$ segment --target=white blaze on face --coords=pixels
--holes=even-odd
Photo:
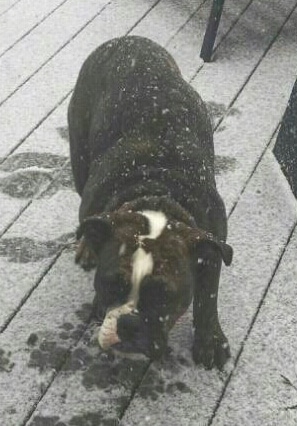
[[[120,340],[117,334],[117,320],[122,315],[131,313],[136,307],[138,302],[140,285],[143,278],[153,272],[154,263],[152,254],[145,251],[141,246],[142,239],[157,239],[165,228],[167,223],[167,219],[163,212],[145,210],[147,211],[138,212],[148,218],[150,232],[146,235],[139,235],[138,240],[139,246],[133,254],[132,259],[132,270],[131,281],[132,287],[127,303],[111,310],[107,314],[101,327],[98,338],[100,346],[105,349],[121,341]],[[124,246],[121,246],[119,255],[122,255],[125,250],[123,250]]]
[[[157,239],[161,234],[165,227],[167,223],[167,219],[163,212],[146,210],[139,213],[147,218],[149,222],[149,228],[150,232],[146,235],[141,235],[138,237],[139,247],[134,253],[132,259],[132,275],[131,279],[132,285],[132,289],[130,295],[130,300],[134,301],[135,306],[137,305],[139,294],[139,287],[141,282],[144,277],[151,274],[154,266],[152,253],[148,253],[141,247],[141,243],[145,238],[152,239]]]
[[[134,301],[135,307],[138,301],[139,287],[141,282],[143,278],[147,275],[151,274],[153,270],[153,260],[152,253],[147,253],[143,248],[139,247],[134,253],[132,259],[132,275],[131,279],[132,285],[132,289],[129,298],[130,300]]]
[[[147,210],[145,211],[139,212],[149,220],[150,232],[148,235],[144,236],[139,236],[140,240],[145,238],[156,239],[160,236],[165,227],[167,223],[167,219],[164,213],[159,211],[154,211]]]

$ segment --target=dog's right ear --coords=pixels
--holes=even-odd
[[[76,235],[78,240],[84,237],[87,244],[96,255],[99,252],[107,240],[111,237],[112,233],[112,225],[110,221],[106,218],[99,216],[90,216],[83,220],[83,221],[78,228]]]

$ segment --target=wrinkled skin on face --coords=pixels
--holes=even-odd
[[[166,348],[169,331],[178,319],[188,308],[192,300],[194,284],[194,268],[196,247],[202,242],[220,246],[221,243],[213,242],[213,236],[197,229],[192,229],[179,222],[169,220],[163,215],[161,226],[154,212],[149,218],[145,216],[145,212],[111,213],[106,216],[88,218],[81,226],[80,232],[84,237],[86,243],[96,259],[97,269],[95,280],[95,314],[103,320],[99,335],[99,344],[104,349],[114,348],[123,352],[143,353],[153,359],[160,357]],[[136,256],[140,256],[139,263]],[[149,261],[144,260],[149,256]]]

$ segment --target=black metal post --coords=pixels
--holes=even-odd
[[[224,4],[224,0],[213,0],[213,2],[206,30],[204,37],[202,46],[200,56],[205,62],[210,62],[215,41],[217,33]]]

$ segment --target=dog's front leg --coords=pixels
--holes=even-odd
[[[100,291],[102,284],[101,282],[99,270],[97,268],[94,279],[94,283],[95,295],[93,301],[93,316],[97,322],[98,321],[101,324],[103,321],[107,311],[107,307],[102,297],[102,291]]]
[[[196,363],[203,363],[208,370],[215,365],[221,370],[230,355],[230,350],[228,342],[221,328],[218,317],[217,306],[218,289],[222,260],[220,254],[217,250],[205,249],[203,255],[198,260],[195,273],[196,277],[194,292],[193,310],[194,322],[194,335],[193,358]]]

